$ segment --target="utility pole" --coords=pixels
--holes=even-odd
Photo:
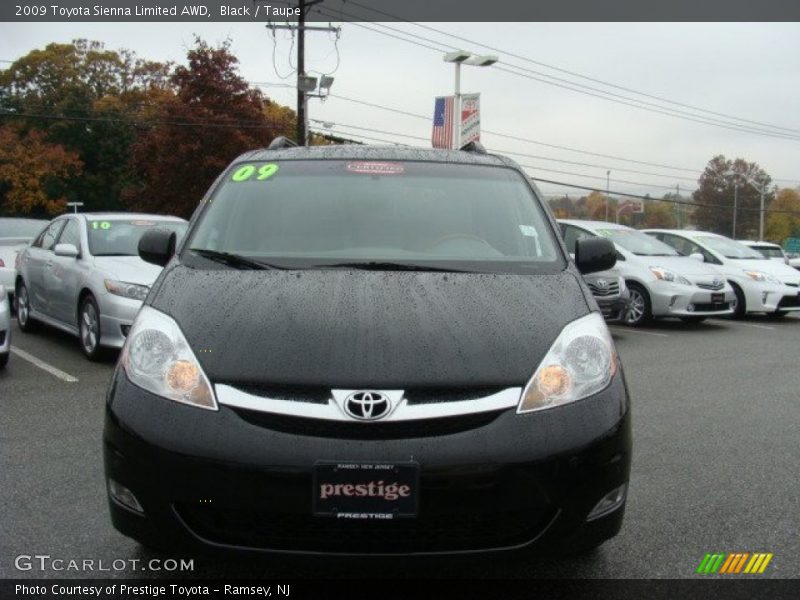
[[[682,229],[681,222],[681,216],[682,208],[680,192],[680,185],[676,183],[676,201],[677,225],[678,229]]]
[[[738,181],[734,181],[734,204],[733,215],[732,238],[736,240],[736,224],[737,214],[738,192]]]
[[[305,72],[305,31],[322,31],[339,33],[340,29],[330,26],[306,26],[306,17],[311,7],[324,1],[322,0],[298,0],[297,8],[299,9],[297,25],[276,25],[271,23],[267,24],[267,29],[274,29],[297,30],[298,39],[297,48],[297,116],[296,131],[297,143],[301,145],[308,145],[308,120],[307,101],[309,93],[315,91],[317,83],[316,78],[309,78]],[[333,78],[329,78],[332,83]]]
[[[609,220],[609,214],[610,192],[610,170],[607,170],[606,204],[605,219],[607,223]]]

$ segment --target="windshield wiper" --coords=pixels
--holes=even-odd
[[[208,249],[190,248],[191,251],[207,259],[236,268],[243,269],[263,270],[270,269],[285,269],[285,267],[259,261],[237,254],[212,250]]]
[[[380,261],[350,262],[314,265],[318,268],[348,268],[362,270],[409,271],[449,272],[474,272],[463,269],[422,265],[410,263],[403,263]]]

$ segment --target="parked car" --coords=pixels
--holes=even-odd
[[[583,278],[597,303],[606,321],[612,323],[624,321],[630,306],[630,293],[621,274],[616,269],[598,273],[586,274]]]
[[[773,317],[781,317],[792,311],[800,311],[800,274],[789,266],[770,260],[752,248],[721,235],[709,232],[659,229],[651,229],[644,232],[674,248],[683,255],[689,255],[719,268],[735,291],[734,313],[739,318],[748,313],[765,313]]]
[[[573,263],[562,244],[556,227],[522,169],[514,161],[482,152],[351,146],[285,148],[281,141],[238,157],[221,175],[195,213],[186,238],[175,253],[175,236],[163,231],[146,232],[139,244],[141,257],[165,268],[134,322],[109,389],[104,437],[105,469],[112,521],[116,529],[150,547],[297,553],[368,554],[441,554],[501,550],[576,551],[599,544],[619,531],[625,506],[631,451],[629,399],[613,341],[579,274],[610,269],[616,259],[609,240],[581,240]]]
[[[5,368],[9,359],[11,339],[11,312],[9,300],[4,286],[0,283],[0,369]]]
[[[788,258],[780,245],[774,243],[762,241],[738,240],[741,243],[755,250],[762,255],[772,260],[778,261],[788,265],[790,264]]]
[[[15,264],[18,253],[33,240],[48,223],[46,220],[21,218],[0,218],[0,285],[4,286],[11,299],[13,294],[16,276]]]
[[[92,361],[100,356],[104,347],[120,348],[150,287],[160,272],[159,268],[142,260],[138,255],[137,244],[143,233],[153,228],[158,228],[183,236],[188,222],[175,217],[126,213],[85,213],[65,215],[54,219],[19,256],[16,286],[17,321],[22,332],[29,332],[41,323],[61,329],[79,337],[84,354]]]
[[[673,248],[659,242],[641,232],[626,226],[600,221],[559,220],[568,248],[572,248],[579,240],[598,236],[607,238],[614,242],[617,252],[616,270],[624,277],[630,293],[630,304],[625,319],[626,325],[639,326],[646,324],[654,318],[676,317],[688,322],[700,322],[710,316],[732,315],[733,290],[715,268],[681,256]]]
[[[791,252],[786,254],[788,261],[789,266],[793,267],[797,270],[800,270],[800,254]]]

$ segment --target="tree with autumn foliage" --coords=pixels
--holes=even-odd
[[[120,209],[120,189],[131,184],[131,172],[129,166],[130,147],[137,135],[137,119],[157,97],[167,93],[169,65],[138,59],[133,52],[109,50],[100,42],[77,40],[68,44],[53,43],[31,52],[15,61],[0,74],[0,108],[5,123],[12,122],[23,132],[41,131],[44,140],[78,156],[84,167],[79,175],[74,177],[65,193],[68,199],[84,202],[84,210],[101,209]]]
[[[740,158],[733,160],[726,159],[723,155],[718,155],[710,160],[698,181],[698,188],[693,194],[693,200],[697,205],[693,214],[694,221],[699,229],[731,236],[733,232],[734,197],[736,192],[736,238],[756,238],[758,234],[760,198],[760,194],[750,182],[769,191],[765,195],[765,208],[769,206],[774,197],[774,191],[770,190],[771,177],[755,163],[748,162]]]
[[[65,150],[62,146],[48,143],[43,133],[35,130],[24,133],[12,125],[0,126],[0,214],[48,217],[61,213],[66,209],[66,189],[81,172],[81,163],[76,154]]]
[[[770,210],[767,214],[765,238],[781,245],[787,237],[800,237],[800,190],[786,188],[779,191],[775,199],[770,205]]]
[[[139,183],[124,191],[125,203],[134,209],[189,217],[214,180],[233,158],[245,151],[266,146],[275,136],[287,134],[294,127],[293,115],[266,101],[259,90],[251,88],[238,72],[238,60],[230,51],[230,41],[214,48],[198,38],[188,53],[188,65],[177,67],[170,80],[175,90],[174,96],[163,99],[156,110],[151,128],[142,134],[133,147],[133,165]]]

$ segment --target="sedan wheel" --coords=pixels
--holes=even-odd
[[[637,327],[646,324],[651,318],[651,311],[649,298],[646,291],[640,286],[635,284],[629,284],[630,298],[630,303],[627,311],[625,315],[625,323],[630,326]]]
[[[100,328],[99,313],[95,301],[91,296],[87,296],[82,303],[79,319],[79,329],[81,345],[85,355],[90,360],[97,360],[100,356],[100,347],[99,343],[100,335]]]
[[[24,332],[30,332],[34,330],[36,322],[31,320],[30,315],[30,300],[27,288],[24,283],[20,282],[18,285],[15,296],[15,300],[17,307],[17,319],[20,329]]]

